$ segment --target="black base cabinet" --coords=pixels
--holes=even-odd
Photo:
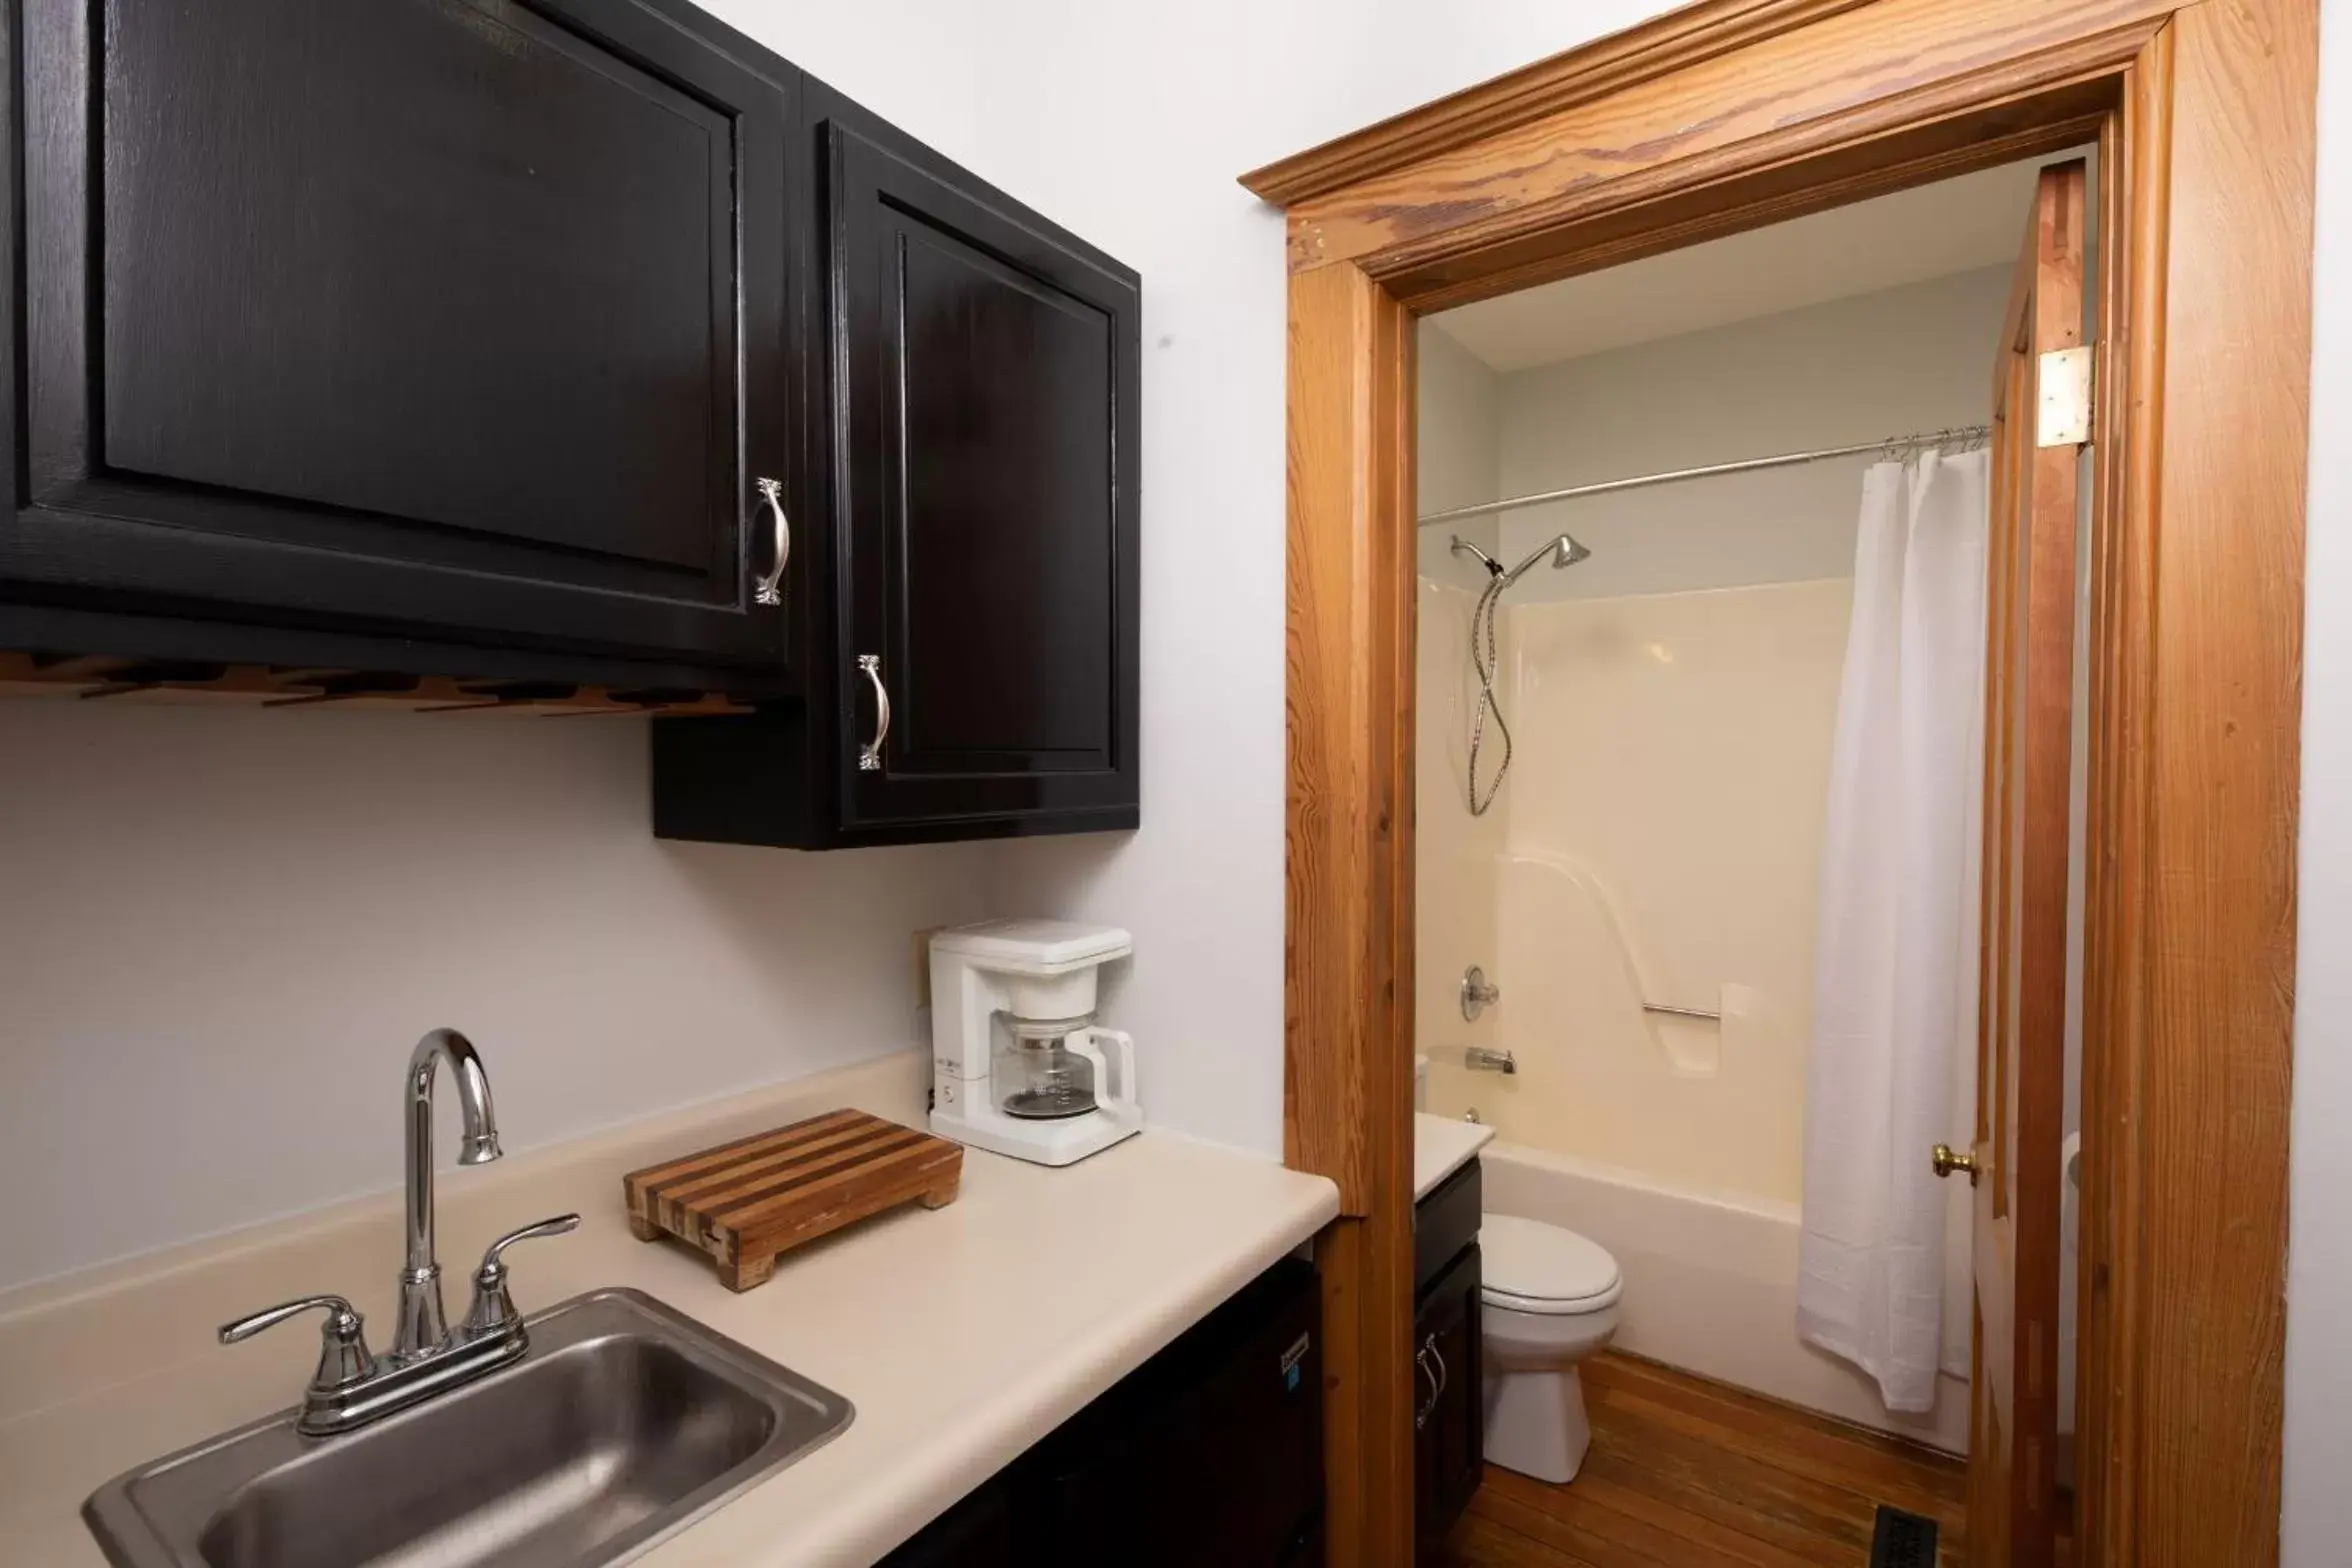
[[[130,681],[189,683],[237,665],[369,692],[421,675],[477,680],[486,695],[549,697],[590,685],[644,705],[712,692],[758,711],[664,725],[655,742],[656,830],[671,836],[799,847],[1135,826],[1138,797],[1139,284],[1136,275],[683,0],[0,0],[21,125],[1,210],[18,264],[0,339],[0,440],[12,485],[0,511],[0,653],[141,660]]]
[[[1482,1208],[1482,1169],[1475,1159],[1436,1188],[1416,1206],[1416,1316],[1413,1330],[1415,1437],[1415,1510],[1417,1551],[1423,1558],[1432,1554],[1462,1515],[1483,1477],[1483,1339],[1481,1329],[1481,1255],[1476,1242]]]
[[[1292,1258],[1278,1265],[883,1561],[888,1568],[1319,1568],[1323,1561],[1321,1387],[1315,1332],[1320,1307],[1313,1266]]]
[[[1419,1551],[1428,1555],[1445,1539],[1481,1483],[1483,1467],[1483,1343],[1480,1327],[1480,1252],[1475,1245],[1465,1249],[1419,1300],[1414,1327],[1416,1410],[1415,1454],[1416,1538]]]

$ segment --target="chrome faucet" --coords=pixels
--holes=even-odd
[[[433,1094],[438,1066],[446,1058],[457,1086],[465,1132],[457,1163],[479,1165],[501,1157],[487,1075],[475,1047],[459,1032],[445,1028],[428,1031],[411,1054],[405,1086],[406,1259],[399,1278],[399,1320],[392,1349],[379,1357],[368,1352],[362,1316],[340,1295],[307,1296],[236,1320],[218,1331],[222,1344],[236,1343],[312,1308],[325,1310],[320,1361],[306,1392],[297,1430],[312,1437],[341,1433],[471,1380],[525,1354],[529,1336],[507,1290],[506,1249],[519,1241],[571,1231],[580,1224],[577,1212],[543,1220],[500,1237],[489,1246],[473,1278],[474,1294],[467,1318],[456,1331],[446,1326],[434,1237]]]
[[[406,1261],[401,1275],[397,1328],[389,1358],[406,1363],[437,1353],[449,1339],[435,1247],[434,1153],[434,1094],[437,1067],[444,1057],[450,1062],[465,1127],[457,1164],[477,1166],[502,1157],[487,1075],[477,1051],[462,1033],[445,1027],[426,1032],[410,1055],[406,1085],[405,1191],[406,1195]]]

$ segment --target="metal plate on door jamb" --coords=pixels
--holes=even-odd
[[[2093,367],[2091,346],[2085,345],[2067,349],[2048,351],[2039,356],[2037,377],[2039,394],[2037,446],[2044,448],[2086,444],[2090,439]]]

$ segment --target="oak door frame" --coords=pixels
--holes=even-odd
[[[1245,176],[1246,187],[1289,211],[1285,1159],[1339,1184],[1342,1216],[1324,1236],[1330,1561],[1402,1566],[1411,1556],[1411,1075],[1413,1000],[1414,317],[1421,314],[1989,165],[2096,140],[2103,146],[2097,368],[2078,1378],[2078,1561],[2118,1566],[2277,1560],[2317,39],[2315,0],[1706,0]]]

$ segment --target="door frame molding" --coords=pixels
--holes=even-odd
[[[1289,210],[1285,1161],[1336,1180],[1342,1216],[1322,1237],[1330,1561],[1402,1567],[1411,1557],[1411,1078],[1413,999],[1414,320],[1417,315],[1986,166],[2096,140],[2102,146],[2087,884],[2076,1560],[2117,1565],[2277,1561],[2317,57],[2317,0],[1706,0],[1244,176],[1244,186]]]

